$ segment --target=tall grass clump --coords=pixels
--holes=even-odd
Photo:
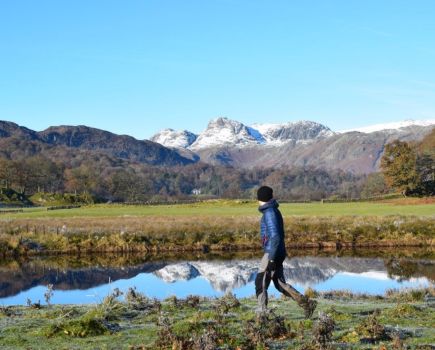
[[[34,219],[22,218],[0,220],[0,254],[17,253],[34,253],[46,251],[65,252],[104,252],[185,251],[203,250],[204,246],[219,250],[232,248],[243,249],[260,249],[259,228],[260,216],[181,216],[158,215],[150,216],[43,218]],[[399,216],[359,216],[348,215],[344,216],[285,216],[286,243],[288,247],[330,246],[435,246],[435,221],[433,217]]]

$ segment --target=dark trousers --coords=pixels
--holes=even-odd
[[[277,257],[274,259],[276,266],[276,270],[270,272],[267,268],[268,260],[268,253],[265,253],[260,263],[260,266],[255,281],[256,294],[258,302],[259,311],[264,311],[267,309],[268,299],[268,295],[267,290],[271,282],[272,281],[279,292],[291,298],[297,302],[299,306],[305,309],[308,304],[308,299],[285,281],[283,270],[283,262],[286,257]]]

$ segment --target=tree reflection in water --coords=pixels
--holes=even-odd
[[[62,294],[62,300],[53,297],[53,303],[93,302],[82,292],[83,298],[77,299],[69,297],[74,293],[103,288],[106,292],[109,279],[114,282],[113,286],[130,286],[146,281],[147,295],[163,298],[172,293],[196,294],[212,296],[230,292],[237,292],[240,297],[254,294],[252,283],[257,273],[259,261],[262,255],[261,251],[214,254],[156,254],[152,255],[136,254],[67,255],[28,257],[0,261],[0,302],[24,304],[26,298],[21,296],[53,283],[54,294]],[[284,263],[285,275],[287,281],[302,291],[309,286],[320,291],[325,288],[340,289],[350,288],[357,292],[382,293],[382,288],[435,283],[435,251],[422,250],[402,251],[396,249],[391,251],[350,250],[334,251],[289,251],[289,256]],[[370,284],[371,291],[367,289]]]

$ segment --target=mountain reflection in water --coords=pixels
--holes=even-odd
[[[137,290],[151,297],[166,298],[172,293],[182,298],[189,294],[197,294],[205,296],[218,296],[229,292],[236,293],[238,297],[254,295],[254,283],[261,255],[257,252],[248,254],[220,256],[205,255],[169,258],[162,257],[136,256],[42,257],[25,260],[8,260],[0,262],[0,301],[6,305],[13,304],[25,304],[28,297],[33,301],[42,300],[47,284],[53,284],[54,296],[51,303],[90,303],[108,294],[110,288],[118,287],[122,290],[135,285]],[[284,263],[284,273],[287,281],[302,292],[308,287],[321,291],[336,289],[348,289],[354,292],[365,292],[373,294],[384,294],[386,288],[399,288],[403,286],[429,285],[435,283],[435,261],[426,255],[422,258],[408,257],[385,257],[331,256],[309,256],[308,252],[287,258]],[[279,294],[271,287],[271,293]],[[108,286],[109,278],[112,283]]]

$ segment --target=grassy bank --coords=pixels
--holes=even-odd
[[[433,326],[435,292],[433,288],[417,289],[387,290],[384,296],[373,296],[361,294],[353,294],[345,290],[318,293],[310,289],[306,290],[306,294],[318,300],[318,306],[312,320],[304,320],[302,310],[292,301],[287,298],[270,298],[269,307],[271,311],[260,316],[255,314],[256,298],[237,299],[233,294],[218,298],[204,298],[192,295],[182,300],[172,296],[164,300],[151,299],[133,288],[123,291],[117,289],[109,290],[107,295],[98,297],[93,305],[41,305],[30,300],[27,306],[14,306],[0,308],[0,345],[2,349],[130,349],[177,349],[209,350],[226,349],[234,350],[265,349],[410,349],[432,349],[435,342],[435,330]]]
[[[149,263],[188,261],[242,260],[259,259],[263,256],[262,251],[251,251],[230,251],[214,253],[182,252],[133,253],[127,252],[121,254],[117,253],[85,254],[55,254],[42,256],[26,255],[19,255],[13,258],[7,259],[0,259],[0,271],[7,272],[12,274],[22,270],[23,266],[29,266],[32,270],[55,269],[64,270],[73,269],[84,269],[103,266],[105,267],[118,268],[127,266],[132,267],[140,266]],[[376,249],[337,250],[297,249],[287,251],[287,259],[302,257],[315,257],[352,258],[380,258],[386,261],[403,261],[412,260],[417,261],[426,260],[435,260],[435,249],[421,248],[416,247],[412,249],[406,248],[395,247],[380,250]]]
[[[82,252],[121,252],[188,251],[242,249],[259,249],[258,233],[261,214],[257,210],[257,203],[248,201],[209,201],[211,202],[182,205],[147,207],[132,207],[105,205],[50,211],[35,209],[14,213],[3,213],[0,220],[0,254],[55,252],[73,253]],[[285,218],[286,244],[289,248],[350,248],[368,246],[435,246],[435,204],[418,205],[421,201],[408,202],[396,201],[389,203],[356,203],[334,204],[307,203],[299,204],[282,204],[280,208]]]
[[[209,216],[205,217],[161,216],[148,216],[126,217],[114,217],[31,219],[22,219],[4,220],[0,222],[0,250],[3,254],[24,253],[59,252],[70,253],[111,252],[191,251],[241,249],[259,249],[258,226],[259,216]],[[285,218],[286,244],[288,248],[346,248],[380,246],[384,247],[405,246],[435,246],[435,223],[433,217],[399,216],[342,216],[338,217],[322,216],[291,216]]]

